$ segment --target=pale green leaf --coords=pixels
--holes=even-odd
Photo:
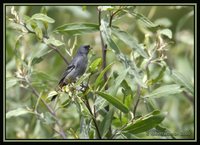
[[[42,13],[36,13],[38,14],[34,14],[31,18],[32,19],[39,20],[50,23],[54,23],[55,21],[55,20]]]
[[[24,108],[17,108],[19,109],[12,110],[7,112],[6,115],[6,119],[8,119],[12,117],[15,117],[29,113],[31,112]]]
[[[145,95],[144,98],[149,97],[153,98],[166,97],[174,94],[181,93],[182,91],[182,90],[179,85],[175,84],[170,84],[172,85],[165,85],[158,88],[153,91],[149,94]]]
[[[95,24],[83,23],[73,23],[69,24],[66,24],[61,26],[57,28],[56,27],[56,32],[63,33],[65,33],[73,35],[79,35],[87,33],[95,32],[99,30],[99,25]]]
[[[166,36],[170,39],[172,39],[172,31],[169,29],[163,29],[159,31],[159,33]]]
[[[192,85],[191,81],[190,81],[182,74],[175,70],[172,70],[171,73],[171,75],[170,75],[175,82],[180,85],[187,89],[187,91],[188,91],[192,94],[194,94],[194,87]]]
[[[148,55],[147,54],[141,46],[135,41],[133,37],[126,32],[125,31],[121,31],[121,30],[116,28],[112,28],[112,32],[115,36],[126,44],[131,48],[138,52],[139,54],[145,58],[148,58]]]
[[[58,47],[59,46],[64,45],[64,43],[60,41],[55,39],[56,38],[50,38],[46,40],[45,41],[46,44],[51,44]]]

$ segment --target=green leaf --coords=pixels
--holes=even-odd
[[[156,89],[149,94],[144,96],[143,98],[149,97],[153,98],[157,98],[167,96],[174,94],[180,93],[182,90],[179,85],[175,84],[170,84],[172,85],[168,85],[162,86]]]
[[[138,72],[139,72],[136,67],[132,69],[130,69],[129,73],[130,75],[135,77],[136,82],[141,86],[145,88],[147,88],[146,84],[143,82],[142,77]],[[136,69],[135,70],[135,68],[136,68]]]
[[[34,14],[31,18],[32,19],[39,20],[50,23],[54,23],[55,21],[55,20],[42,13],[36,13],[38,14]]]
[[[138,119],[133,123],[129,125],[122,130],[122,132],[125,132],[135,134],[141,133],[149,130],[155,127],[163,121],[166,115],[166,113],[161,113],[160,111],[156,110],[152,112],[151,113],[144,116]]]
[[[101,20],[101,24],[100,28],[103,39],[105,42],[105,44],[109,44],[107,45],[112,48],[113,51],[117,54],[121,53],[120,52],[119,48],[118,47],[111,37],[111,30],[109,26],[108,28],[108,22],[107,22],[103,20]]]
[[[94,60],[89,67],[89,71],[92,73],[96,71],[99,65],[101,64],[102,60],[101,58],[98,58]]]
[[[18,83],[19,80],[17,78],[11,77],[7,77],[6,80],[6,89],[8,89],[14,86]]]
[[[43,58],[41,57],[34,57],[31,62],[31,64],[32,66],[41,62],[42,60],[43,62]]]
[[[114,112],[113,108],[112,110],[109,111],[106,115],[101,123],[99,129],[100,127],[100,132],[102,137],[104,137],[109,130],[109,129],[111,125]]]
[[[136,12],[131,12],[133,13],[129,13],[137,18],[135,19],[137,19],[141,21],[145,24],[146,24],[147,27],[156,27],[159,25],[156,25],[149,19],[148,18],[141,14]]]
[[[159,31],[159,33],[166,36],[170,39],[172,39],[172,31],[169,29],[163,29]]]
[[[45,41],[46,44],[51,44],[58,47],[59,46],[64,45],[64,43],[60,41],[55,39],[56,38],[50,38],[46,40]]]
[[[105,72],[109,70],[114,63],[109,64],[101,73],[100,73],[95,82],[95,88],[97,88],[97,87],[102,80],[103,76],[105,73]]]
[[[55,96],[58,95],[58,92],[54,91],[50,91],[52,92],[49,92],[47,98],[45,99],[50,100]]]
[[[96,93],[105,99],[114,106],[120,110],[125,113],[128,113],[129,112],[128,108],[124,105],[117,99],[108,94],[107,94],[103,92],[98,92],[100,91],[96,92]]]
[[[49,74],[44,72],[38,71],[33,71],[31,75],[32,78],[32,82],[37,81],[41,82],[44,81],[48,81],[49,82],[50,81],[57,82],[58,80],[49,75],[47,75]]]
[[[43,34],[41,29],[38,27],[37,26],[34,30],[38,38],[41,39],[43,38]]]
[[[129,73],[130,67],[128,67],[128,68],[121,72],[118,76],[114,81],[114,87],[113,85],[114,89],[113,87],[111,95],[112,94],[114,97],[116,95],[118,88],[122,82],[127,76],[128,71]]]
[[[133,38],[133,37],[126,32],[116,28],[112,28],[112,33],[118,38],[126,44],[131,48],[136,51],[142,56],[145,58],[148,58],[148,56],[146,52],[144,50]]]
[[[98,9],[102,11],[109,11],[114,9],[114,7],[112,6],[98,6]]]
[[[182,86],[188,91],[192,94],[194,94],[194,89],[192,85],[191,81],[190,81],[183,75],[177,71],[176,70],[172,70],[171,73],[171,75],[170,75],[174,81],[178,84]],[[169,74],[169,69],[168,72]]]
[[[99,30],[99,26],[96,24],[82,23],[76,24],[78,23],[73,23],[69,24],[66,24],[61,26],[57,28],[56,27],[56,32],[62,33],[66,33],[70,35],[79,35],[87,33],[95,32]]]
[[[29,113],[31,113],[31,112],[24,108],[17,108],[19,109],[12,110],[7,112],[6,115],[6,119],[8,119],[12,117],[15,117]]]

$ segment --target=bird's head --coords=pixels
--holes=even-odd
[[[84,45],[80,47],[78,51],[78,54],[86,54],[86,56],[89,52],[91,48],[90,49],[90,45]]]

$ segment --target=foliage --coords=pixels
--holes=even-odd
[[[193,22],[194,10],[192,6],[182,7],[180,9],[170,6],[61,6],[54,7],[49,6],[6,6],[6,98],[6,139],[45,139],[49,138],[56,139],[173,139],[190,139],[194,138],[194,71],[191,67],[194,66],[193,37],[194,33]],[[84,75],[79,78],[75,83],[68,85],[58,91],[55,89],[61,74],[65,69],[74,55],[78,47],[85,44],[90,44],[93,48],[89,54],[89,62],[88,67]],[[173,16],[165,12],[173,11]],[[188,21],[188,25],[181,23]],[[58,96],[55,100],[51,101],[55,96]],[[182,135],[183,132],[188,135]]]

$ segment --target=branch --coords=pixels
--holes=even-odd
[[[136,111],[140,100],[141,91],[139,90],[141,89],[139,83],[137,86],[137,95],[138,97],[135,105],[133,111],[134,119],[136,115]]]
[[[97,133],[97,134],[100,140],[102,138],[100,132],[99,127],[98,129],[97,121],[94,114],[93,115],[92,110],[89,104],[89,102],[87,97],[85,94],[85,102],[84,102],[92,117],[92,119],[94,123]]]
[[[69,64],[69,62],[67,60],[62,54],[56,46],[51,44],[52,45],[48,44],[47,45],[47,46],[56,51],[61,57],[65,62],[68,66]],[[36,36],[36,33],[35,32],[30,30],[25,23],[20,24],[25,27],[25,28],[28,32],[29,33],[35,34]],[[44,41],[44,39],[47,38],[48,40],[48,36],[43,36],[42,41],[43,43]]]
[[[115,15],[123,9],[119,9],[113,13],[112,14],[110,17],[109,26],[110,28],[112,26],[112,22],[114,15]]]
[[[30,88],[33,92],[37,98],[40,98],[42,102],[46,107],[48,110],[52,115],[56,121],[55,123],[58,125],[60,132],[59,131],[55,131],[57,132],[61,135],[63,139],[66,139],[66,136],[64,132],[62,127],[58,121],[57,117],[55,113],[51,107],[44,101],[42,97],[40,97],[39,93],[37,91],[31,84],[29,80],[25,77],[26,78],[24,78],[26,83],[28,84]]]

